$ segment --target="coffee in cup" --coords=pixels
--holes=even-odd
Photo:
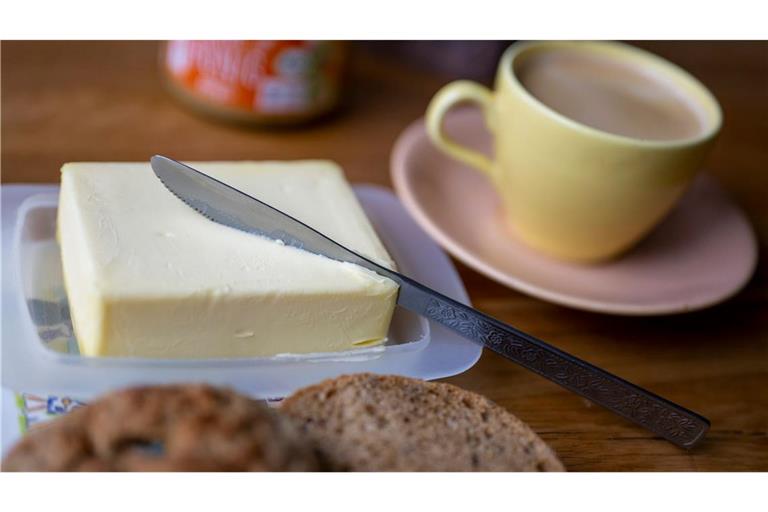
[[[645,140],[675,140],[692,138],[701,135],[707,127],[704,115],[693,101],[686,97],[685,91],[656,71],[619,58],[568,48],[555,48],[548,51],[543,51],[519,63],[515,72],[523,87],[540,102],[562,115],[590,127],[617,135]]]

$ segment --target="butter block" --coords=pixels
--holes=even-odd
[[[65,285],[75,332],[81,353],[90,356],[128,356],[154,358],[225,358],[340,351],[384,342],[396,301],[397,283],[353,264],[343,263],[211,222],[182,203],[161,184],[147,163],[70,163],[63,165],[57,224]],[[330,161],[286,162],[194,162],[190,165],[278,208],[388,268],[395,267],[338,166]]]

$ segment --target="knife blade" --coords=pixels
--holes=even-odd
[[[440,324],[457,333],[631,421],[683,448],[691,448],[701,441],[709,428],[710,422],[702,416],[559,349],[514,327],[448,297],[398,272],[390,270],[338,243],[302,222],[247,194],[193,168],[164,156],[156,155],[151,158],[151,167],[159,179],[170,192],[197,212],[214,222],[249,233],[279,240],[288,245],[333,259],[358,265],[395,281],[399,286],[397,304]]]

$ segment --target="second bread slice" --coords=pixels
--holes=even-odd
[[[331,466],[338,471],[564,471],[563,466],[554,453],[528,426],[504,409],[482,396],[445,383],[432,383],[404,377],[356,374],[339,377],[298,391],[283,402],[281,411],[296,420],[308,435],[316,439]]]

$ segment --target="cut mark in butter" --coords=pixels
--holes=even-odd
[[[383,339],[370,339],[369,340],[365,340],[358,342],[352,344],[356,347],[363,347],[375,345],[382,343]]]

